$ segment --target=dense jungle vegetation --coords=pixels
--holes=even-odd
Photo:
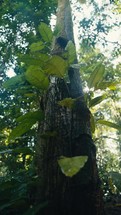
[[[120,31],[121,19],[121,4],[120,0],[109,1],[89,0],[8,0],[1,0],[0,3],[0,214],[7,215],[35,215],[39,214],[46,215],[50,214],[57,215],[73,214],[94,215],[103,215],[108,214],[117,215],[121,213],[121,94],[121,50],[121,35]]]

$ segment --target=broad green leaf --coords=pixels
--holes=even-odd
[[[43,23],[42,22],[39,26],[39,32],[42,37],[42,39],[46,42],[52,43],[50,42],[52,42],[53,34],[52,30],[51,29],[47,24]]]
[[[102,81],[104,73],[105,73],[105,66],[100,63],[100,65],[99,63],[91,74],[88,81],[88,87],[90,88],[94,88],[92,87],[96,88],[98,84]]]
[[[95,131],[95,120],[93,115],[92,114],[91,112],[90,116],[90,120],[91,132],[94,133]]]
[[[48,88],[49,84],[49,80],[47,76],[45,75],[43,70],[39,67],[35,66],[30,66],[27,70],[25,76],[27,80],[29,83],[37,88],[42,89],[44,90]]]
[[[15,85],[23,83],[25,80],[24,75],[17,75],[11,78],[5,82],[3,83],[3,87],[7,89],[10,88],[15,88]]]
[[[109,121],[103,120],[98,120],[97,123],[108,126],[109,127],[116,129],[120,131],[121,131],[121,126],[117,124],[113,123]]]
[[[60,165],[61,170],[63,173],[65,175],[69,177],[71,177],[78,173],[79,172],[81,168],[83,168],[88,159],[88,157],[86,156],[80,156],[70,157],[66,157],[62,156],[58,161],[59,167]]]
[[[70,109],[74,107],[74,104],[76,99],[68,98],[66,98],[58,102],[58,104],[64,107],[70,108]]]
[[[71,41],[69,41],[65,49],[67,52],[68,61],[69,65],[74,63],[74,62],[76,59],[76,51],[74,43]]]
[[[89,107],[92,107],[98,104],[103,101],[106,97],[105,93],[104,95],[96,97],[93,99],[89,101]]]
[[[9,139],[8,137],[9,142],[11,140],[13,140],[19,137],[31,129],[32,126],[38,121],[42,120],[44,117],[42,112],[37,111],[35,112],[30,112],[24,115],[19,117],[17,120],[18,123],[19,121],[19,125],[14,128],[10,134]]]
[[[23,62],[28,66],[33,65],[37,66],[41,66],[41,67],[46,64],[47,60],[48,62],[49,56],[47,54],[39,53],[33,52],[35,53],[33,53],[29,55],[30,54],[24,54],[26,55],[19,56],[20,61]]]
[[[35,43],[34,43],[30,45],[30,51],[33,52],[39,51],[43,49],[45,47],[42,41],[39,42]]]
[[[18,122],[31,121],[31,120],[37,122],[35,121],[42,120],[44,117],[43,113],[40,109],[39,111],[31,112],[29,112],[17,118],[16,121]]]
[[[8,141],[13,140],[19,137],[24,134],[28,131],[30,130],[30,129],[33,125],[34,124],[36,123],[31,121],[29,122],[27,122],[21,123],[13,129],[8,139]]]
[[[116,90],[116,86],[120,83],[116,82],[110,82],[112,81],[107,82],[104,82],[104,81],[100,83],[96,86],[96,90],[99,89],[103,90],[107,88],[109,88],[111,90]]]
[[[47,63],[46,70],[48,74],[53,75],[54,75],[61,78],[64,77],[65,73],[66,75],[67,69],[67,62],[65,60],[58,56],[53,56]]]

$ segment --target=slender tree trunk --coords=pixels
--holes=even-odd
[[[55,78],[54,83],[51,83],[47,93],[44,97],[44,105],[45,119],[39,128],[39,135],[37,147],[37,160],[38,172],[41,183],[38,189],[39,196],[41,201],[47,201],[48,203],[47,207],[43,209],[43,214],[48,215],[48,214],[59,215],[73,215],[77,214],[88,215],[103,215],[102,197],[96,162],[96,149],[91,136],[90,125],[90,112],[86,106],[84,99],[79,71],[77,69],[69,68],[68,73],[69,83],[60,78]],[[74,41],[73,32],[73,28],[71,16],[71,10],[69,0],[58,0],[57,25],[61,27],[59,38],[64,38],[66,40]],[[82,170],[71,178],[66,177],[61,171],[56,160],[62,155],[67,157],[83,155],[88,155],[88,161]],[[77,98],[74,108],[72,110],[58,105],[58,101],[68,97]],[[64,50],[63,44],[60,45],[56,39],[53,52],[56,53]]]

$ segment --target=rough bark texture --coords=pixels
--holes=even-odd
[[[55,78],[54,83],[51,83],[47,93],[44,97],[44,105],[45,119],[39,128],[39,134],[37,148],[37,158],[38,172],[41,183],[38,189],[39,197],[40,197],[39,201],[47,201],[48,203],[47,207],[42,210],[40,214],[50,215],[48,214],[59,215],[73,215],[77,214],[88,215],[103,215],[102,204],[102,196],[96,163],[96,149],[91,136],[90,125],[90,112],[86,106],[83,95],[79,71],[75,69],[69,68],[68,73],[69,79],[69,83],[67,83],[62,79]],[[70,5],[68,0],[59,0],[58,5],[57,24],[61,26],[60,37],[73,41],[74,39]],[[66,177],[61,171],[56,160],[62,155],[67,157],[83,155],[88,155],[88,161],[82,170],[77,174],[71,178]],[[77,98],[74,108],[71,110],[58,105],[58,101],[68,97]],[[60,48],[58,44],[54,44],[56,50]]]

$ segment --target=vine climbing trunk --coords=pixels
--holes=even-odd
[[[42,209],[41,213],[46,215],[50,214],[57,215],[66,215],[68,214],[73,215],[77,214],[88,215],[103,215],[102,198],[96,162],[96,149],[92,139],[90,125],[90,112],[85,104],[79,70],[69,66],[66,78],[55,78],[51,82],[47,93],[43,97],[43,105],[45,117],[44,122],[40,124],[38,132],[38,143],[36,148],[37,154],[37,160],[38,172],[40,179],[40,184],[38,190],[39,201],[43,202],[47,202],[47,206]],[[54,43],[52,54],[60,55],[62,57],[65,52],[65,48],[69,41],[74,42],[72,18],[71,17],[71,10],[69,0],[58,0],[57,25],[59,29],[59,34]],[[66,176],[62,173],[57,161],[60,156],[70,157],[81,156],[88,156],[88,160],[85,165],[77,174],[70,178]],[[70,98],[74,99],[74,108],[69,108],[59,105],[58,102],[66,98]],[[74,59],[73,63],[77,63],[77,59]]]

